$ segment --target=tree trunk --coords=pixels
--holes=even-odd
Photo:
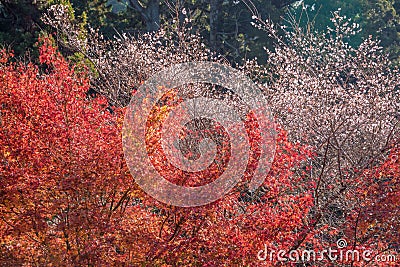
[[[160,5],[159,0],[149,0],[146,10],[147,19],[146,22],[146,27],[147,31],[151,32],[152,31],[156,31],[159,29],[160,25],[160,10],[159,12]]]
[[[135,10],[140,13],[141,16],[144,21],[146,26],[146,30],[150,32],[152,31],[156,31],[159,29],[160,25],[160,4],[159,0],[150,0],[148,1],[146,6],[145,6],[137,0],[129,0],[130,6]]]
[[[220,27],[221,19],[222,0],[210,0],[210,21],[209,19],[210,27],[210,47],[213,52],[219,52],[220,46],[220,44],[218,38],[218,31]]]

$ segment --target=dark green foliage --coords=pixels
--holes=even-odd
[[[272,42],[264,32],[256,28],[251,24],[252,20],[252,14],[243,2],[239,1],[232,0],[228,1],[225,1],[223,7],[221,28],[219,32],[219,36],[221,44],[221,52],[230,59],[237,62],[244,58],[253,58],[257,57],[261,62],[264,62],[266,58],[264,47],[272,48],[273,44]],[[252,1],[262,18],[280,22],[286,9],[282,4],[276,5],[272,3],[275,1]]]
[[[51,34],[53,30],[43,23],[40,19],[48,7],[53,4],[63,4],[68,6],[75,24],[79,24],[83,31],[89,26],[98,29],[108,38],[122,32],[136,35],[146,31],[153,31],[166,24],[187,25],[191,26],[194,31],[198,32],[205,38],[206,42],[212,50],[224,56],[230,61],[239,62],[244,58],[252,58],[257,57],[262,64],[267,56],[263,47],[272,48],[274,43],[265,34],[251,25],[252,14],[244,2],[239,0],[188,0],[184,1],[128,0],[90,0],[86,1],[76,0],[3,0],[0,4],[0,43],[13,49],[17,55],[23,55],[27,49],[32,51],[39,35],[46,32]],[[323,30],[331,24],[329,19],[334,11],[340,8],[340,13],[360,24],[363,31],[350,41],[350,45],[358,45],[362,39],[371,35],[382,40],[381,44],[391,56],[393,62],[400,62],[400,0],[306,0],[302,1],[288,0],[253,0],[252,3],[263,19],[269,18],[277,24],[282,23],[282,18],[287,17],[293,13],[305,28],[306,23],[313,26],[309,29]]]
[[[50,27],[43,23],[41,19],[47,8],[54,4],[62,4],[68,6],[72,17],[74,12],[68,0],[38,0],[34,1],[26,0],[5,0],[0,2],[0,45],[11,48],[17,56],[25,56],[28,52],[34,59],[37,55],[37,50],[34,48],[39,36],[39,35],[50,33],[53,31]]]
[[[386,0],[369,0],[365,8],[364,6],[365,21],[362,26],[365,28],[365,34],[376,36],[382,41],[381,45],[386,48],[389,53],[392,60],[400,64],[400,12],[399,5],[400,1]],[[397,12],[395,6],[395,2],[397,5]]]
[[[75,12],[75,16],[81,18],[94,28],[98,28],[102,27],[106,25],[106,20],[111,11],[111,6],[107,0],[92,0],[88,1],[74,0],[70,0],[70,1]]]
[[[41,2],[38,4],[34,4],[30,1],[26,0],[9,0],[0,2],[0,43],[13,49],[16,55],[23,55],[28,48],[32,48],[37,39],[40,32],[43,26],[40,20],[42,7],[46,6],[46,2]]]

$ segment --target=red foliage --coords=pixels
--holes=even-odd
[[[1,216],[0,233],[2,255],[0,261],[18,265],[26,262],[35,265],[78,265],[106,261],[118,254],[110,252],[110,248],[115,247],[118,242],[120,217],[116,211],[126,205],[123,201],[133,192],[134,186],[124,162],[120,144],[121,110],[114,109],[114,116],[107,111],[107,99],[100,97],[89,101],[86,93],[89,88],[89,82],[86,74],[77,72],[61,56],[46,38],[40,48],[40,66],[29,64],[15,63],[3,53],[0,75],[0,148],[0,212]]]
[[[124,162],[121,141],[121,131],[124,109],[113,108],[111,113],[106,99],[100,96],[90,100],[86,93],[90,86],[86,73],[77,70],[61,57],[48,39],[44,39],[40,51],[40,66],[11,62],[12,55],[2,52],[0,63],[0,229],[0,265],[99,266],[136,266],[140,265],[161,266],[223,266],[258,265],[257,252],[266,245],[270,248],[288,250],[302,246],[307,242],[317,248],[322,247],[315,234],[327,227],[316,227],[315,221],[308,219],[313,207],[312,191],[315,187],[309,174],[311,168],[304,162],[312,156],[312,152],[301,145],[290,143],[284,130],[278,129],[276,158],[261,189],[251,195],[242,188],[236,188],[224,198],[210,205],[194,208],[180,208],[167,206],[156,202],[145,195],[135,184]],[[365,196],[365,207],[373,207],[371,200],[383,192],[373,177],[391,177],[389,183],[395,183],[397,191],[387,192],[380,205],[398,205],[398,157],[399,149],[394,149],[388,160],[381,166],[370,172],[372,186],[362,186],[359,193]],[[368,227],[368,217],[361,217],[359,226],[363,234]],[[387,217],[381,216],[381,224],[391,225]],[[274,265],[274,261],[264,263]]]
[[[399,249],[400,231],[400,163],[399,161],[400,151],[399,144],[395,144],[390,151],[389,155],[382,164],[370,169],[361,172],[359,177],[352,183],[357,185],[356,191],[348,195],[348,199],[357,203],[357,207],[346,217],[346,235],[353,246],[359,248],[373,250],[372,257],[391,254],[398,256],[395,251]],[[382,266],[388,266],[390,262],[381,262]],[[390,263],[397,266],[395,261]]]

